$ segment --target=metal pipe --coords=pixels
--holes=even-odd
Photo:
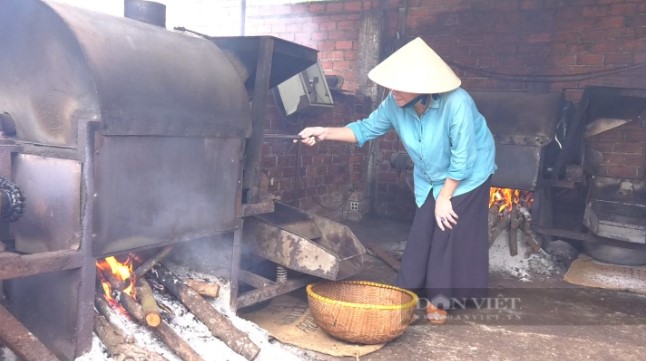
[[[299,135],[279,134],[264,134],[264,138],[273,139],[282,139],[295,140],[299,140],[304,139]]]
[[[124,17],[136,20],[164,28],[166,27],[166,5],[154,2],[141,0],[124,0]]]
[[[240,36],[244,36],[245,34],[246,20],[246,0],[241,0],[241,14],[240,25]]]

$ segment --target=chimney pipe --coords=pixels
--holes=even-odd
[[[150,1],[138,0],[124,0],[124,16],[128,18],[165,28],[166,26],[166,5],[159,3]]]

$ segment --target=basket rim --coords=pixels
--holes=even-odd
[[[325,282],[307,285],[306,291],[309,296],[324,303],[340,305],[355,308],[382,310],[405,310],[414,307],[418,302],[418,296],[414,293],[408,290],[394,286],[368,281],[338,281],[336,282]],[[399,305],[380,305],[350,302],[335,300],[316,293],[313,289],[314,286],[323,284],[343,284],[364,285],[394,290],[402,292],[412,297],[412,300],[407,303]]]

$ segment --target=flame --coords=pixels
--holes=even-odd
[[[533,203],[533,192],[507,188],[491,187],[490,192],[489,208],[498,207],[498,212],[502,214],[503,213],[509,211],[515,206],[521,205],[530,209]]]
[[[97,260],[96,264],[97,268],[97,274],[99,278],[105,295],[105,299],[114,307],[118,307],[118,303],[113,296],[113,284],[110,282],[124,282],[127,286],[121,291],[134,297],[134,286],[135,280],[131,256],[121,263],[114,255],[101,260]]]

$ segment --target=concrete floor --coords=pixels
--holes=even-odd
[[[385,345],[382,349],[360,358],[367,361],[396,360],[615,360],[646,360],[646,296],[624,292],[580,287],[564,282],[562,275],[533,277],[531,282],[517,280],[503,274],[492,274],[490,285],[494,296],[519,299],[514,308],[478,310],[474,308],[453,311],[445,325],[431,325],[421,318],[414,322],[401,337]],[[377,244],[387,249],[396,249],[402,245],[408,233],[409,223],[382,219],[372,219],[367,221],[346,223],[365,245]],[[395,272],[379,259],[369,256],[364,272],[354,278],[390,283],[394,280]],[[327,355],[311,354],[313,358],[323,361],[341,360]]]

